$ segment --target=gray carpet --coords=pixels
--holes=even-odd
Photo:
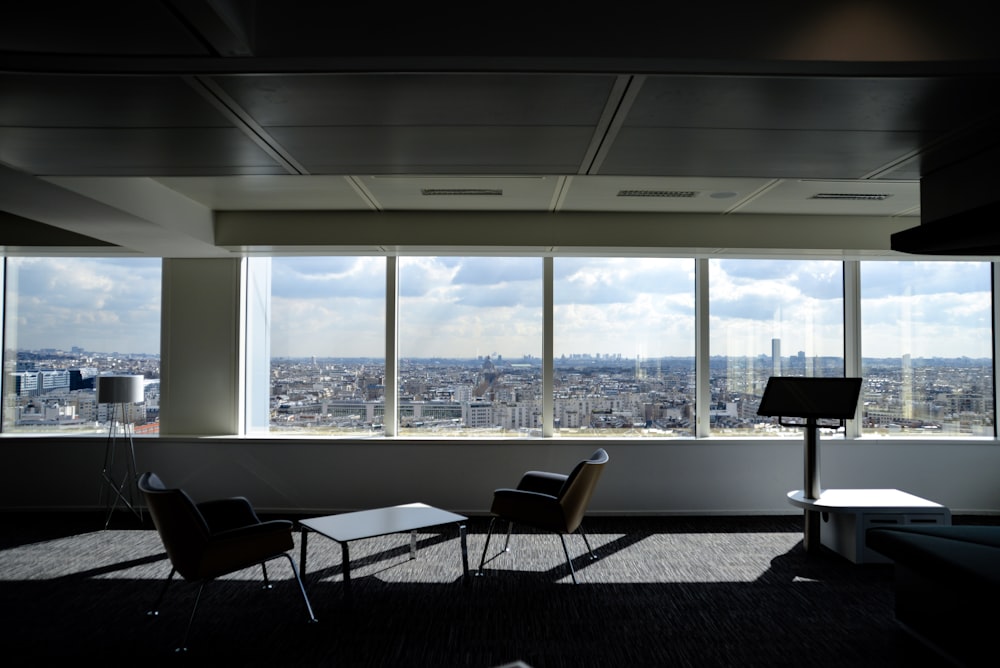
[[[319,623],[310,624],[287,561],[269,562],[274,589],[262,591],[259,567],[208,585],[185,654],[174,654],[190,613],[197,587],[179,580],[172,585],[157,618],[145,616],[170,569],[155,531],[127,517],[105,531],[99,518],[17,516],[6,518],[0,557],[3,651],[22,660],[85,657],[130,661],[259,666],[462,666],[489,668],[521,660],[534,668],[581,666],[759,666],[764,667],[903,666],[928,657],[898,630],[893,618],[892,565],[855,565],[832,553],[807,555],[802,548],[802,517],[693,518],[588,517],[583,526],[599,558],[591,561],[579,536],[568,538],[580,584],[572,585],[558,536],[515,530],[510,552],[497,554],[503,539],[493,538],[485,576],[463,582],[458,533],[454,528],[418,533],[418,559],[409,560],[409,535],[394,535],[352,543],[352,595],[343,588],[340,545],[314,534],[310,537],[306,586]],[[488,519],[480,517],[469,520],[469,562],[473,572],[479,564]]]

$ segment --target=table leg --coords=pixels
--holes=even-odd
[[[416,530],[411,531],[410,547],[410,559],[412,560],[416,559],[417,549],[417,534]]]
[[[342,551],[342,565],[343,579],[345,587],[345,592],[350,593],[350,562],[348,542],[346,542],[341,543]]]
[[[803,545],[807,553],[812,554],[818,554],[821,550],[821,542],[820,527],[821,513],[818,511],[804,510],[804,526]]]
[[[307,544],[307,537],[308,529],[303,526],[300,532],[300,577],[304,580],[306,576],[306,566]]]
[[[466,525],[464,524],[459,524],[460,540],[463,569],[463,583],[467,585],[469,582],[468,555]]]

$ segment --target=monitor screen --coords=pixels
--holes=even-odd
[[[769,379],[764,391],[757,414],[763,416],[769,416],[826,419],[850,419],[854,418],[861,387],[862,378],[836,378],[782,377],[774,376]]]

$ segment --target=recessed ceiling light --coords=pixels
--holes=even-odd
[[[620,190],[617,194],[618,197],[647,197],[670,198],[689,198],[697,196],[699,193],[695,191],[663,190]]]
[[[427,188],[421,190],[421,194],[425,196],[457,196],[462,195],[485,196],[501,196],[503,193],[502,189],[474,188]]]
[[[891,194],[879,193],[870,194],[866,193],[817,193],[812,196],[811,199],[845,200],[878,201],[884,200],[892,196]]]

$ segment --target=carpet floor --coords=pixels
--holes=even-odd
[[[573,585],[558,536],[515,528],[507,553],[501,537],[493,536],[484,576],[476,576],[489,519],[470,517],[467,536],[470,578],[463,578],[459,532],[453,525],[417,532],[417,558],[410,559],[410,535],[396,534],[351,543],[351,590],[344,587],[340,545],[310,533],[305,585],[318,622],[311,624],[287,560],[268,562],[271,590],[263,590],[260,568],[251,568],[207,585],[184,653],[177,653],[198,587],[175,578],[156,617],[146,616],[171,568],[156,531],[128,517],[106,529],[98,518],[22,515],[7,518],[0,548],[0,592],[4,654],[23,663],[62,657],[100,658],[114,661],[239,666],[361,666],[494,668],[520,661],[533,668],[593,667],[871,667],[935,665],[930,656],[899,630],[893,617],[892,564],[855,564],[829,551],[808,555],[802,547],[802,516],[744,517],[591,517],[583,525],[597,558],[592,561],[580,536],[567,538],[579,582]],[[298,566],[300,537],[296,531],[293,558]]]

